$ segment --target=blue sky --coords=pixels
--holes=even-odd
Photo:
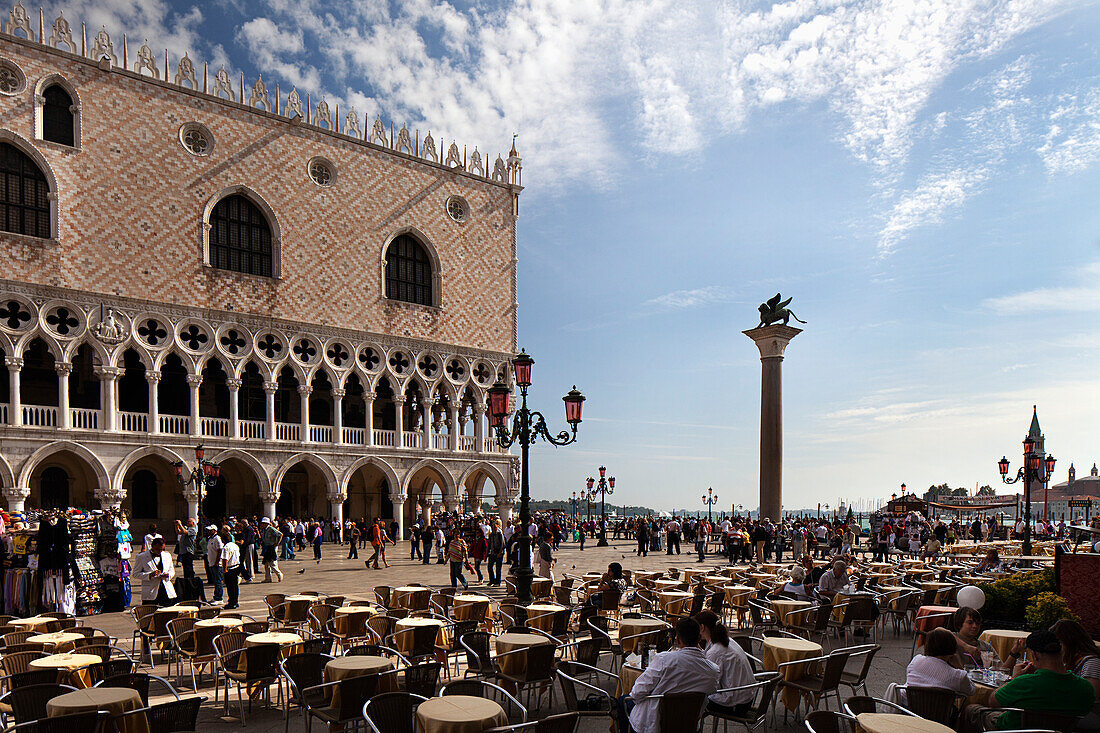
[[[533,402],[562,425],[561,396],[574,382],[589,396],[579,444],[561,450],[541,445],[533,451],[533,493],[542,499],[566,496],[603,462],[618,479],[615,499],[664,508],[695,507],[709,485],[725,505],[757,503],[759,364],[754,345],[739,332],[756,324],[756,305],[777,291],[794,296],[793,309],[809,323],[789,348],[785,365],[786,507],[887,496],[900,484],[970,486],[995,482],[995,462],[1003,453],[1015,460],[1035,402],[1061,479],[1071,460],[1082,471],[1099,459],[1100,326],[1100,7],[1096,2],[797,0],[781,3],[650,0],[530,0],[518,3],[369,2],[344,9],[312,0],[204,3],[106,0],[61,6],[69,17],[230,69],[340,104],[477,146],[494,158],[518,132],[526,186],[519,221],[521,342],[536,359]]]

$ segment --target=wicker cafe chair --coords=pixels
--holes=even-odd
[[[485,631],[473,631],[459,636],[459,641],[466,654],[466,670],[463,677],[476,676],[474,677],[495,677],[499,670],[493,660],[491,650],[491,640],[497,636]]]
[[[4,729],[5,733],[78,733],[103,733],[105,725],[109,718],[109,713],[105,711],[87,711],[59,716],[47,717],[17,725]]]
[[[414,733],[415,727],[414,719],[417,706],[428,698],[405,692],[389,692],[375,695],[363,705],[362,716],[373,733]]]
[[[808,714],[804,724],[810,733],[854,733],[857,729],[855,719],[841,713],[826,710],[824,711],[814,711]]]
[[[756,682],[747,685],[726,689],[719,692],[729,692],[754,690],[753,703],[744,715],[738,716],[731,713],[720,713],[709,707],[704,712],[704,717],[709,716],[714,718],[714,729],[716,730],[718,720],[744,725],[750,733],[757,728],[762,727],[766,728],[767,715],[781,677],[775,672],[766,672],[755,675]]]
[[[117,729],[122,730],[126,729],[127,718],[132,716],[137,720],[139,716],[144,716],[148,722],[148,729],[153,732],[164,731],[172,731],[172,733],[195,733],[197,729],[197,722],[200,706],[208,698],[200,696],[195,696],[149,706],[121,714],[115,717]]]
[[[880,712],[909,715],[918,718],[917,714],[898,704],[879,698],[867,696],[851,696],[844,702],[844,712],[848,715],[854,717],[863,713],[876,713]]]
[[[279,661],[281,650],[279,646],[274,644],[263,644],[255,646],[246,646],[236,651],[226,658],[219,656],[225,681],[224,713],[228,714],[230,681],[236,683],[240,715],[242,726],[245,722],[244,702],[241,689],[250,690],[257,686],[269,693],[270,684],[280,681]],[[251,708],[252,696],[248,695],[249,710]],[[237,658],[237,663],[233,665],[232,656]],[[281,684],[278,689],[281,695]]]
[[[902,691],[906,705],[911,711],[923,718],[934,721],[953,727],[959,707],[958,703],[966,697],[950,689],[931,687],[923,687],[908,685],[901,685],[897,689]]]
[[[374,696],[379,683],[379,676],[374,674],[344,678],[336,681],[314,686],[303,691],[303,696],[306,701],[305,713],[307,721],[307,731],[311,730],[311,724],[314,716],[330,726],[357,723],[361,718],[364,702]],[[322,699],[322,705],[310,704],[309,700]],[[338,691],[338,706],[332,705]]]
[[[554,669],[556,653],[556,646],[549,644],[536,645],[517,651],[524,653],[525,661],[522,670],[512,673],[501,670],[497,672],[497,679],[506,680],[514,685],[519,693],[527,689],[529,703],[531,687],[537,691],[536,700],[536,709],[538,709],[544,689],[549,692],[549,706],[553,707],[553,698],[555,674]]]
[[[47,717],[46,707],[49,700],[66,693],[76,691],[76,687],[54,683],[25,686],[14,689],[5,694],[0,700],[10,705],[16,724],[24,723]]]
[[[596,667],[576,662],[560,661],[556,671],[567,711],[579,713],[581,718],[602,717],[612,721],[616,714],[616,698],[613,693],[618,683],[618,676]],[[607,684],[600,687],[601,676]]]
[[[813,709],[816,709],[821,700],[831,693],[836,697],[838,710],[841,706],[839,688],[841,677],[849,656],[844,650],[836,650],[827,655],[809,659],[781,663],[778,668],[781,672],[784,667],[800,664],[809,665],[806,672],[799,679],[791,681],[785,679],[780,681],[780,687],[789,687],[809,696]],[[815,662],[823,663],[818,672],[812,671]]]
[[[485,698],[497,702],[504,710],[510,722],[527,722],[528,709],[502,687],[483,680],[457,680],[448,683],[441,688],[439,694],[441,696],[454,695],[465,695]]]
[[[289,731],[289,717],[291,704],[300,707],[304,723],[306,716],[306,710],[308,706],[323,707],[325,702],[323,690],[310,693],[312,697],[307,699],[304,692],[324,683],[324,671],[326,664],[334,658],[324,654],[301,653],[289,656],[279,662],[280,672],[287,681],[287,694],[285,700],[285,730]]]
[[[669,693],[649,697],[658,700],[658,730],[662,733],[672,733],[685,727],[689,730],[697,730],[707,699],[707,694],[700,692],[686,692],[684,693]]]
[[[403,678],[404,691],[429,698],[434,697],[439,683],[440,672],[443,666],[438,662],[424,662],[407,666],[401,671]]]
[[[165,678],[146,673],[133,672],[110,676],[96,683],[93,687],[118,688],[125,688],[137,691],[144,707],[148,705],[150,683],[155,681],[176,699],[180,699],[177,691]]]

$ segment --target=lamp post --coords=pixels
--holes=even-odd
[[[582,495],[586,501],[587,511],[587,523],[591,523],[591,503],[594,497],[592,490],[594,479],[589,478],[586,485],[587,491],[582,490]]]
[[[495,430],[498,443],[505,451],[518,440],[521,448],[521,475],[520,518],[523,529],[520,544],[520,566],[516,572],[517,597],[520,604],[528,604],[532,601],[531,586],[533,574],[531,566],[531,539],[528,529],[530,523],[529,448],[539,437],[555,446],[562,446],[575,442],[577,426],[582,420],[582,409],[585,398],[575,387],[564,396],[566,420],[572,432],[562,431],[555,436],[549,432],[544,416],[540,412],[530,410],[527,405],[528,388],[531,384],[533,358],[522,350],[512,361],[516,384],[520,389],[521,402],[513,417],[510,430],[506,423],[509,413],[510,389],[499,379],[489,391],[490,428]]]
[[[593,499],[598,495],[600,496],[601,508],[601,523],[600,536],[597,546],[600,547],[608,546],[606,535],[606,512],[605,507],[606,499],[606,495],[612,494],[615,484],[615,477],[606,477],[606,466],[600,466],[598,470],[599,472],[599,481],[594,490],[590,488],[596,483],[594,478],[589,477],[587,481]]]
[[[712,488],[708,486],[708,494],[702,496],[702,503],[708,507],[708,523],[711,523],[711,508],[719,499],[718,495],[714,494]]]
[[[1007,457],[1003,457],[997,463],[999,473],[1004,483],[1013,484],[1023,480],[1024,484],[1024,518],[1025,524],[1022,554],[1026,556],[1032,554],[1031,534],[1031,485],[1033,481],[1047,482],[1052,474],[1057,460],[1051,455],[1043,456],[1035,450],[1037,444],[1030,433],[1023,441],[1024,465],[1019,468],[1014,478],[1008,476],[1010,464]]]
[[[576,526],[578,517],[578,511],[577,510],[579,499],[576,491],[573,491],[570,501],[574,526]]]
[[[220,465],[204,458],[205,450],[202,444],[198,444],[194,450],[195,458],[197,463],[195,468],[188,472],[185,480],[184,475],[185,464],[181,461],[175,462],[173,466],[179,485],[186,489],[189,485],[194,484],[197,495],[197,501],[195,515],[196,521],[201,513],[202,487],[210,488],[214,487],[220,474]]]

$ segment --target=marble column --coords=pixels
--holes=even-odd
[[[270,441],[275,440],[275,396],[279,384],[275,381],[266,381],[262,384],[265,395],[265,440]]]
[[[423,446],[423,450],[432,450],[434,447],[433,443],[432,422],[432,410],[437,401],[433,398],[425,398],[422,402],[423,426],[422,424]]]
[[[343,504],[347,497],[341,494],[328,494],[327,497],[329,499],[331,509],[330,516],[336,523],[339,528],[339,532],[342,536],[343,518]]]
[[[202,435],[200,410],[200,388],[202,381],[202,374],[196,375],[190,374],[185,377],[190,389],[190,433],[192,437],[199,437]]]
[[[101,411],[104,421],[104,431],[109,432],[115,432],[118,428],[118,409],[117,388],[118,380],[121,375],[121,370],[116,367],[96,367],[96,373],[103,387],[103,392],[101,396]]]
[[[23,512],[26,499],[29,497],[30,489],[22,487],[8,487],[2,491],[7,501],[9,512]]]
[[[802,330],[791,326],[771,325],[742,332],[754,341],[759,349],[762,366],[760,424],[760,455],[759,472],[760,516],[779,522],[782,517],[782,473],[783,451],[782,400],[782,364],[786,345]]]
[[[303,442],[310,442],[309,397],[312,392],[312,386],[308,385],[299,385],[298,390],[300,397],[301,434],[300,439]]]
[[[393,396],[393,401],[395,404],[395,447],[399,449],[403,448],[404,416],[404,407],[406,400],[406,396],[402,394]]]
[[[145,375],[148,385],[148,420],[147,431],[151,434],[157,434],[160,432],[159,427],[159,383],[161,379],[161,373],[153,371],[146,371]]]
[[[199,502],[200,494],[198,489],[194,484],[190,484],[183,489],[183,494],[188,506],[188,517],[199,522]]]
[[[369,447],[374,445],[373,427],[373,409],[374,397],[373,393],[366,393],[364,396],[364,401],[365,421],[364,425],[365,429],[364,445]]]
[[[486,408],[485,403],[476,403],[473,407],[473,415],[475,442],[475,451],[479,453],[486,452],[484,441],[484,432]]]
[[[391,493],[390,498],[393,509],[393,518],[397,523],[398,527],[396,541],[402,541],[404,538],[404,504],[407,497],[404,495]]]
[[[227,378],[226,383],[229,392],[230,424],[230,432],[229,437],[233,439],[240,439],[239,403],[239,390],[244,380],[237,378]]]
[[[70,376],[73,368],[73,364],[66,362],[55,362],[55,370],[58,375],[58,384],[59,404],[58,425],[60,429],[67,429],[71,428],[69,376]]]
[[[275,510],[277,499],[277,495],[273,493],[262,494],[263,509],[263,513],[268,519],[273,520],[275,519]]]
[[[342,432],[343,426],[343,399],[346,393],[345,389],[332,389],[331,392],[333,400],[333,432],[332,443],[339,445],[343,443],[343,436]]]
[[[21,395],[21,372],[24,362],[23,358],[7,357],[5,363],[8,369],[9,381],[9,408],[8,423],[12,426],[22,426]],[[17,511],[22,511],[22,499],[18,502],[21,508]],[[9,509],[11,502],[9,498]]]
[[[95,490],[95,495],[103,510],[113,510],[117,512],[121,507],[126,495],[126,490],[117,490],[106,488],[100,488]]]
[[[515,501],[508,499],[499,499],[498,497],[497,504],[498,512],[503,526],[506,526],[512,522]]]

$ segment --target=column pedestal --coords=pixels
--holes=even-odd
[[[397,534],[394,541],[402,541],[404,538],[404,504],[406,500],[406,496],[402,495],[391,495],[390,498],[393,509],[393,519],[398,524]]]
[[[744,331],[745,335],[752,339],[759,349],[762,366],[760,428],[760,458],[759,469],[760,517],[767,517],[776,523],[782,520],[782,471],[783,449],[782,406],[782,363],[786,346],[802,330],[790,326],[772,325]]]

